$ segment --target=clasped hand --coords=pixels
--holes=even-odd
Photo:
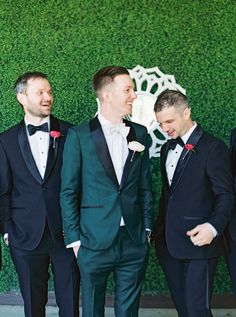
[[[214,237],[214,235],[209,223],[204,223],[199,225],[198,225],[194,228],[191,230],[187,231],[187,235],[189,236],[192,243],[196,246],[202,246],[207,245],[211,243]]]

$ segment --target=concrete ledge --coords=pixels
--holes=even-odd
[[[142,296],[140,307],[145,308],[174,308],[173,304],[169,296],[165,295],[157,295],[153,296],[149,295]],[[214,294],[213,299],[212,308],[236,308],[236,300],[232,294],[222,294],[218,295]],[[19,293],[15,293],[9,292],[11,293],[0,293],[0,305],[23,305],[22,297]],[[48,299],[48,306],[56,306],[56,304],[54,292],[49,292]],[[114,300],[113,296],[107,296],[106,301],[106,307],[112,307]]]

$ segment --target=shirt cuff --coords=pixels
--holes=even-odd
[[[77,246],[80,247],[81,245],[81,241],[79,240],[77,241],[76,241],[67,245],[66,244],[66,248],[72,248]]]
[[[217,230],[213,227],[215,226],[213,226],[209,223],[207,221],[207,223],[212,231],[213,233],[213,237],[215,238],[218,234]]]

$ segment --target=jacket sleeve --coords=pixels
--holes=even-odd
[[[6,154],[2,145],[1,140],[0,143],[0,223],[1,227],[0,229],[3,234],[8,232],[8,225],[11,218],[10,212],[11,192],[12,183],[11,178],[11,174],[9,165]]]
[[[144,224],[146,229],[148,229],[152,230],[153,224],[153,210],[154,204],[153,199],[151,174],[150,169],[149,149],[150,141],[147,132],[145,134],[145,149],[142,158],[141,174],[140,179],[139,187],[140,199],[142,207],[144,220]]]
[[[63,162],[61,174],[61,189],[60,200],[61,204],[62,220],[64,235],[65,244],[67,245],[79,240],[80,240],[80,228],[79,205],[79,195],[81,191],[81,166],[82,162],[81,158],[79,138],[75,129],[71,128],[68,133],[64,147],[63,158]]]
[[[214,208],[209,219],[209,223],[211,223],[217,231],[220,236],[223,232],[229,220],[234,201],[233,184],[233,180],[230,168],[229,152],[225,144],[221,141],[218,141],[210,151],[208,157],[206,172],[210,182],[212,190],[215,196],[215,201]]]

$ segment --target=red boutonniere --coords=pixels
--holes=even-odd
[[[54,138],[53,139],[53,148],[55,148],[55,143],[57,138],[58,139],[61,135],[60,131],[52,130],[50,132],[50,137]]]
[[[184,145],[184,149],[188,150],[187,151],[184,156],[183,159],[184,160],[189,151],[192,152],[194,152],[195,154],[194,145],[192,144],[188,144],[188,143]]]

